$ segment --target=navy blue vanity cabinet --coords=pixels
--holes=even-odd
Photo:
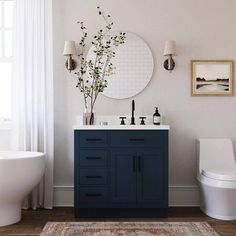
[[[137,184],[138,182],[137,189],[137,200],[139,204],[146,205],[146,207],[168,207],[168,201],[167,197],[168,189],[168,171],[166,170],[167,160],[164,158],[162,149],[153,149],[143,150],[143,149],[137,152]]]
[[[75,180],[75,217],[166,217],[168,206],[168,130],[127,130],[75,130],[74,134],[75,162],[74,172]]]
[[[132,203],[136,203],[137,196],[136,192],[137,188],[136,184],[137,180],[136,165],[135,155],[136,151],[135,149],[131,149],[123,148],[125,149],[120,148],[118,149],[112,149],[111,152],[111,202],[114,203],[122,203],[127,204]]]
[[[165,179],[168,180],[165,172],[164,174],[164,160],[162,154],[161,149],[146,149],[148,150],[140,149],[127,149],[127,148],[123,150],[115,149],[111,149],[111,199],[113,203],[135,203],[135,206],[140,205],[138,206],[142,207],[146,206],[147,208],[155,206],[160,207],[167,203],[166,198],[166,185]]]
[[[75,201],[75,215],[79,217],[80,209],[107,207],[109,206],[110,193],[109,190],[109,150],[107,132],[105,131],[82,131],[76,130],[74,133],[74,169],[75,189],[74,193]]]

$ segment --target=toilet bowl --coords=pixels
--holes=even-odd
[[[229,139],[209,139],[200,139],[197,141],[198,163],[198,168],[197,179],[199,183],[201,196],[200,201],[200,207],[203,212],[207,215],[213,218],[225,220],[236,220],[236,170],[235,157],[234,157],[232,141]]]

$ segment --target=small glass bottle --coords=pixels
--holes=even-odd
[[[160,125],[161,123],[161,117],[158,110],[158,107],[154,107],[156,108],[154,115],[153,113],[153,124],[156,125]]]

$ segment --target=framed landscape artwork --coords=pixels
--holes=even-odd
[[[217,60],[213,61],[209,60],[192,60],[191,63],[191,71],[192,75],[191,82],[191,92],[192,96],[233,96],[234,92],[233,90],[234,80],[234,60],[222,60],[224,61]]]

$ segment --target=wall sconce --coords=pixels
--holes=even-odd
[[[165,60],[163,65],[165,69],[171,72],[174,68],[175,67],[175,63],[172,57],[173,55],[177,55],[176,52],[176,44],[174,40],[169,40],[165,42],[164,56],[166,56],[169,58]]]
[[[76,68],[76,62],[72,57],[72,55],[76,55],[76,50],[75,41],[69,40],[64,42],[66,43],[65,44],[63,54],[64,56],[68,56],[68,58],[65,63],[66,69],[70,71],[70,72]]]

